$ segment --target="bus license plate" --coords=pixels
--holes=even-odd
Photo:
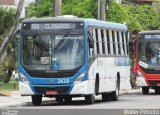
[[[47,90],[46,93],[46,95],[57,95],[59,93],[55,90]]]

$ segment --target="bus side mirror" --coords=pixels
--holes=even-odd
[[[88,37],[89,44],[89,48],[94,48],[94,41],[92,37]]]

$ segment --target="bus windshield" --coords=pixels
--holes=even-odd
[[[77,68],[81,66],[84,62],[84,35],[80,34],[71,34],[67,33],[68,34],[29,34],[23,35],[23,44],[21,50],[21,64],[27,68],[33,70],[72,70]]]
[[[159,70],[160,70],[160,41],[157,40],[159,39],[150,38],[152,39],[148,38],[147,39],[139,40],[139,46],[138,50],[139,64],[140,66],[146,69]]]

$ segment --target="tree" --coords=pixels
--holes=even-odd
[[[54,11],[53,16],[60,16],[61,14],[62,0],[53,0],[53,7]]]
[[[0,44],[2,44],[2,43],[4,39],[4,38],[11,28],[11,27],[13,24],[13,18],[15,15],[15,9],[11,8],[4,7],[0,6]]]
[[[14,20],[13,26],[10,31],[9,33],[2,43],[1,47],[0,48],[0,59],[1,59],[0,61],[3,62],[3,61],[8,62],[6,61],[10,60],[10,62],[15,62],[15,59],[14,59],[13,55],[9,56],[5,58],[5,56],[6,56],[8,55],[13,53],[9,52],[8,54],[7,48],[9,48],[8,46],[10,42],[13,38],[14,35],[16,34],[19,23],[20,15],[23,7],[24,1],[25,0],[20,0],[18,5]],[[13,70],[11,69],[13,68],[8,68],[7,73],[8,77],[9,76],[11,75]],[[2,55],[6,52],[7,52],[7,55]],[[11,66],[15,65],[12,63],[13,64],[8,64]],[[12,54],[16,54],[15,52]],[[4,67],[6,66],[4,65],[3,65]],[[12,51],[11,49],[10,51]],[[14,60],[12,60],[13,58]],[[8,58],[10,59],[7,59]]]
[[[73,15],[84,18],[97,18],[98,6],[98,1],[96,0],[66,0],[63,2],[62,13],[64,15]]]
[[[7,49],[5,58],[4,59],[0,61],[0,65],[1,71],[0,73],[4,73],[0,76],[2,77],[4,78],[2,78],[4,83],[8,83],[11,77],[12,73],[13,70],[17,69],[17,48],[13,48],[12,44],[9,44]]]
[[[7,8],[0,6],[0,35],[7,33],[5,32],[9,30],[13,23],[13,18],[15,14],[15,10],[12,8]]]
[[[153,28],[158,29],[160,28],[160,15],[154,7],[147,5],[140,5],[142,6],[137,6],[133,7],[130,9],[129,9],[132,14],[132,16],[136,18],[137,20],[141,25],[143,30],[149,30]]]
[[[98,1],[96,0],[61,0],[63,1],[62,4],[62,15],[74,15],[79,17],[92,18],[97,18]],[[53,8],[54,8],[53,4],[53,0],[40,0],[39,4],[31,3],[28,8],[29,12],[29,17],[40,17],[53,16]]]
[[[29,18],[30,17],[40,17],[49,16],[53,16],[53,6],[54,8],[53,4],[53,0],[40,0],[38,4],[34,3],[31,3],[28,7]]]
[[[16,14],[14,20],[13,26],[10,32],[4,40],[0,48],[0,57],[2,60],[2,56],[5,51],[5,49],[7,49],[8,44],[9,44],[13,37],[13,34],[14,36],[17,31],[17,28],[19,23],[20,15],[23,7],[24,1],[25,0],[20,0],[17,8]]]

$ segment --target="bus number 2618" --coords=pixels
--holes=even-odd
[[[69,79],[65,78],[67,79],[58,79],[58,84],[64,84],[69,83]]]

